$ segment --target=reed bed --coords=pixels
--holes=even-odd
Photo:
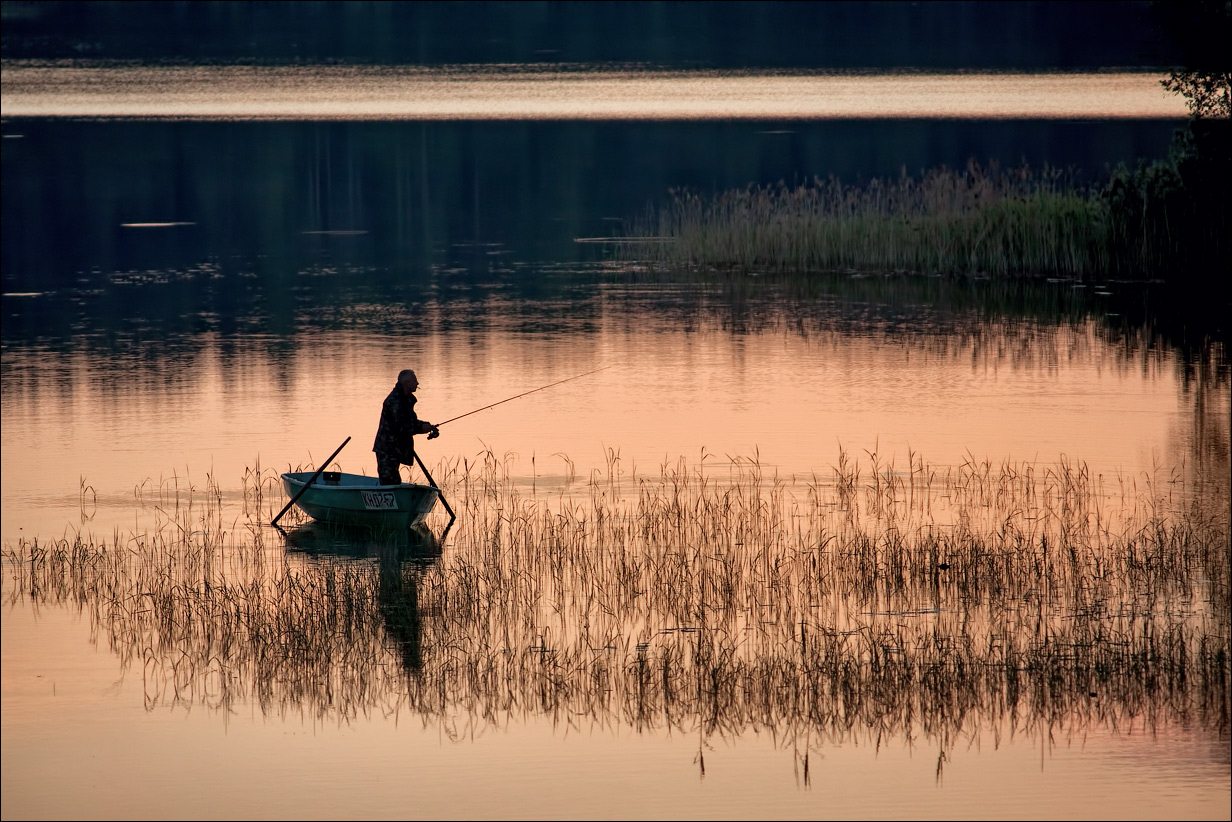
[[[670,269],[712,269],[764,272],[840,271],[1077,277],[1108,274],[1121,264],[1110,251],[1107,204],[1074,182],[1072,175],[1048,167],[1037,171],[1025,166],[1008,170],[971,163],[963,170],[939,169],[887,181],[874,179],[866,185],[845,184],[834,177],[791,187],[784,184],[727,191],[708,198],[685,191],[672,191],[669,202],[634,225],[618,249],[622,259]]]
[[[226,529],[221,495],[212,489],[162,501],[152,527],[131,535],[22,541],[4,551],[8,607],[56,604],[81,610],[127,672],[139,673],[149,709],[193,703],[225,710],[250,701],[267,713],[343,722],[362,715],[410,716],[456,737],[536,716],[568,726],[697,732],[701,738],[759,732],[799,751],[849,740],[928,742],[944,753],[960,740],[1161,728],[1178,722],[1226,736],[1229,730],[1229,515],[1226,477],[1182,484],[1175,476],[1099,477],[1080,463],[1050,465],[968,462],[940,470],[912,453],[903,467],[869,452],[861,460],[845,453],[826,475],[785,481],[750,458],[664,464],[648,474],[626,469],[613,451],[605,468],[547,495],[514,474],[514,459],[485,453],[433,469],[459,516],[444,542],[331,535],[355,550],[300,552],[301,536],[321,526],[291,522],[284,534],[263,525],[284,502],[271,474],[248,475],[243,510]]]

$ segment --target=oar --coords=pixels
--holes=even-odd
[[[446,532],[451,527],[456,518],[456,515],[443,495],[439,486],[435,483],[419,455],[416,451],[414,456],[420,468],[428,480],[430,485],[438,490],[438,496],[447,511],[451,517],[450,521],[446,528]]]
[[[271,525],[276,526],[279,520],[305,492],[345,446],[350,441],[351,437],[349,435],[340,446],[323,462],[321,466],[277,515],[272,520]]]

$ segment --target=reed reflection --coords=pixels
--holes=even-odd
[[[319,425],[332,420],[348,437],[374,422],[353,402],[321,403],[322,395],[356,397],[382,383],[396,327],[432,346],[433,368],[453,392],[436,400],[444,416],[611,362],[637,363],[638,375],[660,383],[629,398],[655,397],[656,430],[626,437],[625,456],[644,464],[666,453],[696,453],[690,442],[730,449],[736,422],[754,432],[763,453],[784,471],[810,471],[833,460],[829,434],[816,435],[813,410],[828,403],[842,410],[829,428],[863,447],[888,430],[908,431],[905,441],[932,454],[1033,454],[1044,443],[1088,460],[1100,472],[1148,468],[1155,461],[1217,476],[1228,463],[1229,366],[1219,339],[1196,345],[1125,307],[1152,300],[1151,288],[1116,284],[1106,296],[1065,283],[977,282],[903,276],[709,277],[665,281],[653,272],[624,269],[585,277],[575,293],[560,282],[545,283],[538,299],[438,295],[406,308],[399,321],[355,305],[350,328],[327,322],[286,339],[257,335],[186,334],[165,347],[105,335],[6,351],[3,364],[5,469],[28,479],[4,486],[6,537],[49,531],[44,522],[64,522],[60,510],[39,514],[47,499],[61,499],[65,518],[76,520],[75,488],[84,474],[105,496],[99,514],[128,528],[124,490],[136,477],[161,475],[169,452],[224,477],[238,477],[258,446],[274,452],[317,445]],[[522,422],[520,402],[474,428],[487,441],[537,449],[541,461],[559,449],[577,458],[583,475],[603,457],[589,443],[620,421],[606,413],[572,410],[571,428],[527,445],[538,421]],[[738,377],[752,411],[700,420],[694,412],[695,390],[727,375]],[[596,376],[595,392],[628,387],[601,381],[616,370]],[[452,454],[471,447],[451,438],[446,447]],[[679,353],[697,350],[685,373]],[[880,407],[887,416],[869,422],[868,410]],[[1057,396],[1058,378],[1076,393]],[[561,370],[541,367],[554,356]],[[836,391],[853,391],[844,405]],[[953,419],[967,409],[968,424]]]
[[[374,563],[376,571],[376,600],[385,621],[384,626],[391,648],[399,653],[403,667],[411,675],[421,670],[423,664],[422,645],[422,620],[419,604],[419,589],[422,578],[441,555],[442,543],[447,536],[448,528],[439,536],[424,526],[394,530],[375,530],[305,521],[289,530],[279,529],[289,548],[317,560],[349,557]]]
[[[433,471],[459,514],[448,544],[354,540],[301,522],[279,534],[262,525],[282,503],[273,475],[251,474],[240,528],[228,531],[220,495],[168,493],[142,531],[108,540],[82,534],[61,541],[24,540],[4,554],[8,607],[78,608],[128,673],[139,670],[147,710],[197,705],[226,712],[253,703],[266,715],[347,722],[364,715],[409,713],[459,739],[476,730],[542,716],[566,726],[698,733],[700,767],[707,739],[765,732],[800,756],[849,741],[937,746],[939,774],[953,745],[989,736],[996,744],[1022,733],[1054,742],[1088,731],[1198,727],[1222,739],[1229,732],[1229,524],[1226,486],[1191,488],[1171,477],[1098,479],[1081,464],[972,463],[939,470],[916,455],[900,466],[872,454],[843,456],[830,475],[790,486],[749,459],[684,461],[634,476],[614,453],[607,468],[567,493],[540,494],[513,481],[504,458],[489,454]]]

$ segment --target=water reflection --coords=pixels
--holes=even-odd
[[[975,119],[1018,118],[1184,118],[1185,103],[1164,91],[1154,73],[1000,73],[671,71],[580,66],[512,66],[427,68],[416,66],[195,66],[25,62],[5,61],[3,94],[6,116],[31,117],[304,120],[554,120],[952,118]]]
[[[419,588],[421,579],[442,554],[442,545],[448,534],[448,528],[439,536],[425,526],[374,533],[369,529],[331,525],[308,521],[288,529],[280,529],[289,550],[301,552],[318,560],[339,557],[366,558],[374,562],[376,569],[376,598],[384,620],[384,630],[391,646],[400,656],[403,668],[410,674],[422,669],[422,617],[419,604]]]
[[[516,726],[518,752],[540,727],[696,737],[699,769],[717,739],[769,738],[807,764],[833,742],[935,746],[938,776],[960,747],[1031,737],[1043,749],[1084,735],[1192,730],[1226,768],[1228,729],[1228,374],[1220,337],[1191,338],[1193,309],[1157,311],[1166,289],[1113,284],[1105,296],[1071,284],[844,277],[669,280],[607,261],[607,246],[573,240],[606,236],[674,185],[710,190],[816,174],[858,179],[983,158],[1078,166],[1094,177],[1106,163],[1163,155],[1170,122],[896,121],[373,123],[86,122],[6,118],[3,169],[4,600],[23,628],[5,636],[5,666],[48,658],[29,613],[77,613],[123,672],[119,701],[160,715],[196,706],[213,738],[217,714],[292,720],[393,727],[409,716],[451,739]],[[461,516],[444,545],[336,533],[303,523],[279,533],[265,525],[284,501],[271,478],[354,434],[362,441],[392,373],[409,359],[426,367],[425,401],[443,418],[608,362],[627,364],[450,433],[427,458]],[[348,468],[373,470],[362,447],[342,455]],[[834,440],[853,444],[834,465]]]
[[[528,482],[565,484],[563,452],[583,478],[604,459],[595,441],[623,452],[627,462],[653,466],[666,455],[753,451],[785,475],[811,473],[833,464],[835,443],[905,456],[908,446],[955,462],[967,452],[992,458],[1081,457],[1101,473],[1152,471],[1159,466],[1215,474],[1228,463],[1229,368],[1221,341],[1211,337],[1191,348],[1142,313],[1158,286],[1113,283],[1102,296],[1066,283],[947,281],[938,278],[822,276],[798,278],[739,277],[664,280],[646,271],[603,267],[542,269],[526,295],[476,284],[390,306],[345,291],[338,310],[328,292],[305,299],[317,308],[292,335],[139,332],[105,316],[89,319],[91,333],[5,349],[4,363],[4,473],[26,478],[3,488],[6,532],[47,533],[46,522],[63,522],[54,500],[76,513],[76,490],[83,476],[103,492],[100,516],[124,523],[127,490],[189,464],[197,479],[207,471],[233,494],[232,483],[254,462],[299,465],[353,435],[357,440],[341,457],[351,471],[372,473],[371,457],[357,442],[369,437],[393,364],[412,356],[432,379],[423,396],[438,419],[447,419],[540,385],[615,363],[603,372],[462,420],[426,453],[426,460],[465,458],[485,444],[522,454],[521,476]]]
[[[512,265],[592,261],[598,249],[574,239],[613,235],[674,189],[708,192],[836,176],[851,183],[940,167],[963,168],[969,161],[1073,169],[1085,179],[1097,179],[1117,163],[1164,157],[1177,122],[1165,120],[1095,121],[989,120],[574,122],[446,122],[366,123],[86,122],[38,119],[4,120],[3,132],[25,135],[5,145],[1,194],[6,241],[0,248],[4,292],[76,290],[103,315],[132,300],[142,311],[159,307],[137,283],[162,279],[225,332],[238,312],[272,334],[290,330],[302,288],[360,287],[395,298],[427,289],[446,290],[475,279],[513,283]],[[193,223],[152,228],[122,227],[133,222]],[[47,310],[41,320],[55,325],[55,313]],[[5,338],[12,318],[5,305]]]
[[[248,702],[270,716],[310,716],[337,721],[409,712],[457,737],[542,716],[569,727],[698,733],[700,740],[764,733],[803,756],[827,744],[903,742],[937,747],[939,772],[955,745],[1027,735],[1055,744],[1095,730],[1160,732],[1171,727],[1201,728],[1220,740],[1229,733],[1229,527],[1227,478],[1193,489],[1170,479],[1108,483],[1080,464],[971,463],[944,472],[919,457],[897,468],[874,455],[862,460],[846,454],[828,481],[789,486],[749,459],[716,465],[679,463],[631,477],[617,459],[577,497],[541,496],[514,482],[496,456],[438,477],[458,510],[458,530],[444,549],[426,534],[388,542],[303,524],[280,533],[260,525],[277,501],[261,499],[266,480],[252,476],[241,530],[219,527],[232,516],[217,494],[164,493],[145,529],[110,541],[83,534],[61,541],[24,540],[6,555],[5,599],[11,607],[80,609],[129,673],[138,671],[148,711],[193,704],[228,712]]]

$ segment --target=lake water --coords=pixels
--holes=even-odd
[[[7,818],[341,817],[542,818],[1228,818],[1231,797],[1226,683],[1219,707],[1110,690],[1080,708],[1062,693],[1007,713],[982,702],[959,715],[860,713],[861,726],[820,730],[797,714],[739,699],[704,717],[699,702],[657,703],[659,718],[637,716],[624,678],[656,631],[698,630],[610,593],[604,574],[579,580],[507,543],[511,572],[467,631],[453,620],[485,553],[485,510],[462,475],[497,463],[503,502],[532,500],[564,521],[613,476],[632,499],[682,463],[718,485],[737,475],[728,499],[776,482],[800,500],[842,494],[841,466],[859,463],[862,486],[884,476],[913,488],[925,462],[939,490],[949,477],[1080,474],[1117,520],[1116,501],[1144,496],[1163,511],[1196,503],[1227,531],[1230,391],[1219,306],[1193,305],[1162,283],[1004,282],[866,274],[708,278],[654,271],[620,258],[612,238],[675,187],[704,191],[834,176],[856,181],[969,162],[1060,167],[1093,181],[1115,163],[1163,155],[1184,111],[1149,75],[777,75],[487,68],[445,71],[4,64],[3,83],[3,325],[0,528],[6,554],[3,623],[3,815]],[[252,477],[321,462],[350,436],[334,463],[344,471],[375,474],[372,443],[381,401],[403,367],[417,369],[421,417],[452,422],[418,450],[461,513],[438,552],[411,561],[415,662],[389,655],[395,620],[347,633],[354,660],[292,664],[265,678],[259,640],[216,654],[190,636],[151,627],[96,587],[38,588],[9,560],[33,540],[104,541],[139,555],[149,537],[221,524],[233,577],[334,585],[333,573],[375,573],[370,551],[267,525],[284,500],[269,482],[254,517]],[[1227,590],[1206,578],[1207,592],[1154,612],[1131,593],[1115,608],[1228,642]],[[849,604],[835,593],[835,624],[914,633],[919,610]],[[576,651],[588,643],[616,654],[608,669],[580,656],[542,680],[493,660]],[[995,625],[994,605],[931,602],[939,636],[952,613]],[[124,596],[185,595],[139,572],[99,577],[132,585]],[[766,637],[732,652],[751,671],[778,659]],[[938,491],[929,527],[973,516]],[[330,597],[307,595],[263,614],[315,614]],[[585,373],[577,379],[468,415],[492,403]],[[1063,636],[1075,614],[1045,611]],[[603,569],[612,541],[598,540],[594,562]]]
[[[327,66],[306,71],[299,67],[83,65],[12,61],[5,66],[6,116],[208,118],[215,119],[478,120],[588,120],[955,118],[1177,118],[1186,116],[1184,101],[1162,89],[1156,75],[1128,72],[1023,75],[986,72],[973,74],[745,72],[662,71],[638,67],[555,66],[430,68],[375,66]]]

